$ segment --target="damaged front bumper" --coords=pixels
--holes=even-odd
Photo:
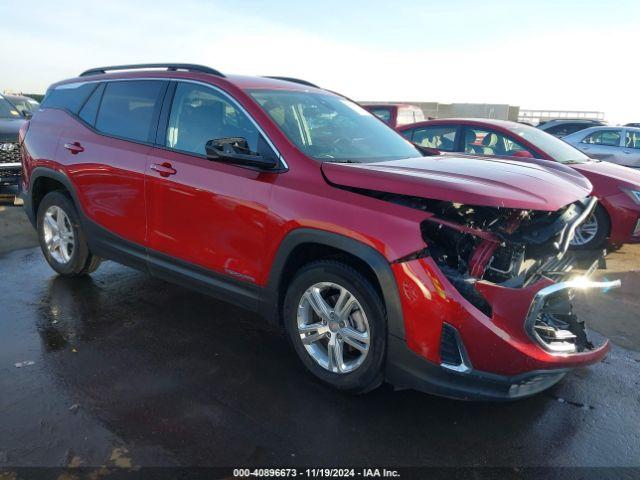
[[[526,397],[547,389],[561,379],[569,369],[589,365],[600,361],[609,349],[608,340],[596,346],[587,341],[584,325],[569,311],[559,311],[558,302],[573,293],[605,292],[620,285],[619,280],[608,282],[595,282],[582,277],[556,283],[547,276],[523,288],[511,288],[479,280],[474,286],[492,307],[489,315],[470,303],[452,284],[432,258],[424,257],[391,265],[399,287],[405,322],[405,339],[389,337],[387,379],[397,387],[411,388],[452,398],[483,400],[505,400]],[[551,320],[548,315],[560,317]]]

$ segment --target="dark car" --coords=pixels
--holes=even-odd
[[[634,122],[632,123],[628,123],[624,125],[628,127],[640,128],[640,123]]]
[[[606,122],[593,119],[553,119],[548,121],[542,122],[537,125],[537,128],[545,131],[550,134],[559,138],[569,135],[576,132],[590,127],[606,125]]]
[[[412,144],[348,98],[298,81],[229,75],[204,66],[157,64],[92,69],[78,77],[54,84],[20,136],[24,166],[23,195],[25,210],[36,228],[45,260],[62,276],[83,276],[97,269],[102,258],[115,260],[184,286],[189,286],[255,311],[284,328],[295,351],[306,368],[324,382],[344,391],[363,393],[387,382],[451,397],[481,399],[511,399],[531,395],[557,383],[569,369],[601,361],[608,349],[607,341],[591,343],[571,307],[573,289],[606,289],[619,283],[573,278],[567,249],[574,232],[596,206],[588,179],[561,163],[425,158]]]
[[[4,94],[4,98],[10,102],[15,108],[18,113],[25,118],[31,118],[35,112],[39,107],[39,102],[32,98],[24,95],[16,94]]]
[[[572,242],[573,248],[587,250],[601,248],[607,239],[613,245],[640,242],[640,172],[611,163],[594,160],[569,144],[537,129],[520,123],[490,119],[440,119],[399,127],[400,133],[420,147],[438,150],[442,152],[451,152],[457,156],[461,154],[523,159],[534,158],[554,161],[570,166],[589,179],[594,187],[593,194],[599,198],[599,204],[592,216],[579,227]]]
[[[0,186],[13,185],[18,184],[21,173],[20,153],[18,143],[18,134],[21,127],[26,121],[25,117],[16,108],[14,104],[0,94]]]

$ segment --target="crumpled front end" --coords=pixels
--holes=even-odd
[[[392,267],[399,289],[404,315],[407,353],[395,339],[391,339],[389,375],[394,383],[459,398],[506,399],[527,396],[547,388],[561,378],[568,369],[594,363],[602,359],[608,350],[608,341],[595,345],[588,338],[584,323],[575,313],[573,305],[584,294],[591,295],[618,286],[619,282],[593,282],[587,279],[597,262],[582,277],[572,272],[576,260],[568,247],[576,229],[596,207],[596,198],[589,198],[566,206],[555,212],[477,207],[442,202],[424,201],[425,210],[432,214],[421,225],[426,248],[393,263]],[[422,384],[409,384],[408,377],[418,378],[425,377]],[[412,375],[407,375],[400,363],[411,365]]]

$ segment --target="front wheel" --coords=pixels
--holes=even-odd
[[[575,250],[595,250],[603,247],[609,234],[610,222],[608,215],[602,206],[598,205],[594,211],[576,230],[575,235],[571,242],[571,247]]]
[[[293,347],[307,369],[320,379],[338,389],[352,393],[366,393],[382,384],[386,344],[386,313],[379,295],[370,281],[358,271],[343,263],[330,260],[325,260],[309,264],[298,272],[289,286],[285,299],[283,312],[284,324]]]

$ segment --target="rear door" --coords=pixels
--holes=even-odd
[[[85,214],[100,230],[91,233],[91,237],[113,243],[105,238],[108,232],[120,239],[137,245],[142,253],[146,236],[145,189],[145,170],[147,158],[157,126],[157,121],[162,101],[168,82],[156,80],[109,81],[99,85],[81,108],[75,122],[65,130],[59,144],[59,153],[69,165],[68,173],[76,187]],[[108,245],[120,249],[122,245]]]
[[[622,163],[625,165],[638,168],[640,165],[640,129],[625,129],[624,139],[623,156]]]
[[[150,267],[154,273],[160,276],[183,272],[198,272],[208,283],[232,279],[253,285],[264,269],[266,254],[266,236],[269,220],[269,199],[276,174],[210,160],[205,156],[205,145],[208,140],[227,137],[244,137],[252,151],[256,151],[260,133],[257,127],[235,100],[215,87],[189,82],[176,82],[170,88],[176,90],[166,100],[160,124],[167,127],[159,129],[156,148],[152,150],[147,171],[146,199],[149,229]]]

